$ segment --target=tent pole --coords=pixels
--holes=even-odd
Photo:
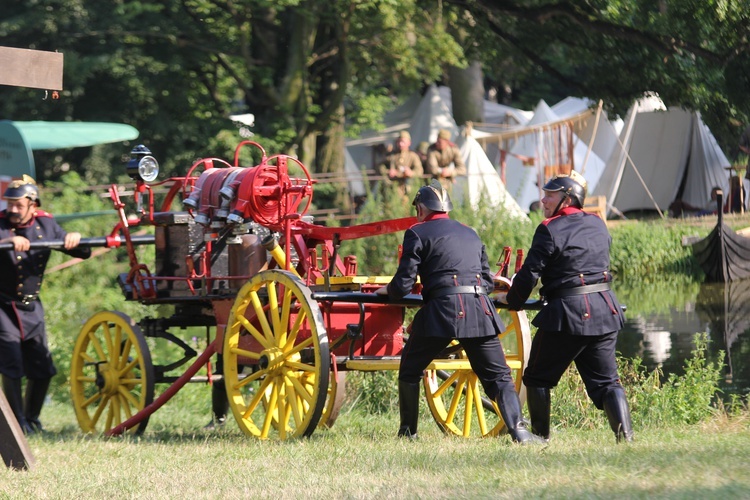
[[[626,152],[627,159],[633,168],[647,194],[653,203],[657,211],[662,219],[666,218],[665,217],[651,193],[642,177],[637,168],[634,164],[628,153]]]
[[[645,183],[638,169],[635,165],[630,156],[625,145],[628,143],[638,111],[639,106],[638,101],[635,102],[631,115],[631,119],[626,133],[625,144],[618,137],[618,141],[624,158],[621,163],[621,167],[618,173],[617,181],[613,187],[611,194],[612,197],[618,190],[624,171],[624,164],[626,161],[630,163],[639,179],[647,194],[653,203],[662,220],[665,218],[663,213],[659,207]]]
[[[592,137],[588,146],[586,155],[585,155],[583,163],[581,167],[581,175],[584,174],[588,159],[592,150],[596,136],[602,108],[604,102],[600,99],[597,109],[594,126],[592,133]]]
[[[626,154],[627,156],[626,147],[630,140],[630,136],[632,132],[633,125],[635,121],[639,106],[638,101],[636,101],[631,112],[629,121],[626,128],[624,141],[621,141],[619,137],[617,137],[618,143],[621,149],[616,178],[608,195],[608,202],[614,206],[615,195],[619,189],[626,164]]]

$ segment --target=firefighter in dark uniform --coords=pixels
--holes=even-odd
[[[609,257],[611,238],[604,222],[598,216],[582,212],[587,182],[574,170],[569,176],[559,175],[543,186],[544,196],[541,201],[546,219],[537,227],[530,249],[523,265],[512,281],[506,299],[511,309],[520,310],[540,278],[542,284],[541,293],[546,303],[532,322],[538,329],[531,346],[529,361],[522,378],[527,389],[527,400],[533,433],[549,440],[550,426],[550,389],[556,386],[568,366],[574,362],[585,384],[587,393],[597,408],[604,410],[618,441],[632,441],[633,433],[628,402],[618,374],[615,352],[617,336],[624,320],[621,308],[610,286]]]
[[[13,249],[0,251],[0,364],[3,390],[23,432],[30,433],[43,430],[39,418],[51,379],[57,373],[47,344],[43,307],[38,297],[46,265],[50,255],[50,249],[30,249],[30,242],[49,240],[64,240],[64,252],[72,256],[83,258],[90,256],[90,249],[77,249],[81,234],[64,232],[51,215],[38,209],[41,204],[36,184],[31,177],[25,175],[22,180],[13,181],[3,194],[8,204],[7,209],[0,213],[0,243],[13,243]],[[27,377],[26,398],[22,399],[22,379]]]
[[[457,339],[465,351],[488,397],[497,402],[506,426],[514,442],[542,442],[528,430],[522,418],[520,402],[498,336],[504,327],[487,292],[494,289],[484,245],[474,230],[449,218],[447,213],[453,208],[448,192],[435,180],[431,185],[421,187],[413,201],[419,222],[405,232],[402,254],[397,271],[389,284],[376,292],[396,300],[412,292],[418,274],[421,280],[424,304],[415,316],[409,337],[402,352],[398,377],[399,403],[401,421],[398,436],[413,437],[417,435],[420,389],[420,381],[427,366],[453,339]]]

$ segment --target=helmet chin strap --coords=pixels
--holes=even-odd
[[[561,208],[562,204],[570,197],[569,192],[565,192],[564,196],[562,197],[555,210],[553,213],[553,216],[557,214]]]

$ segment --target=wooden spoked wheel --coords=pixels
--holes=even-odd
[[[505,425],[495,402],[488,399],[484,393],[477,375],[468,367],[453,369],[439,369],[425,371],[424,384],[428,405],[435,420],[444,432],[464,437],[495,436],[504,430]],[[510,311],[502,309],[498,311],[506,327],[504,332],[499,335],[522,404],[526,400],[522,382],[522,374],[527,363],[531,340],[530,327],[525,311]],[[455,355],[456,360],[466,360],[466,353],[460,349]]]
[[[152,402],[154,394],[154,369],[145,337],[136,323],[124,313],[107,311],[98,313],[91,317],[82,328],[75,345],[71,362],[71,374],[70,381],[72,398],[78,423],[83,431],[88,433],[105,432],[119,425]],[[147,417],[137,425],[128,431],[137,435],[144,431],[148,422]]]
[[[308,288],[289,271],[268,270],[257,274],[240,290],[231,312],[224,338],[223,354],[227,395],[234,415],[240,427],[247,435],[262,439],[276,438],[281,440],[311,435],[320,421],[328,395],[330,364],[328,341],[322,315]]]

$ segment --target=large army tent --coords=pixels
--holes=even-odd
[[[619,142],[618,137],[623,125],[623,120],[619,118],[611,121],[602,113],[599,120],[586,120],[578,123],[575,129],[576,135],[586,144],[590,144],[593,138],[592,152],[596,155],[606,163],[615,150],[619,150]],[[589,99],[572,97],[568,97],[551,106],[552,111],[561,119],[579,116],[587,111],[591,112],[595,106]]]
[[[506,188],[524,210],[528,210],[532,202],[540,200],[542,193],[541,188],[549,177],[564,166],[582,173],[588,182],[590,191],[595,188],[605,167],[605,162],[582,141],[573,130],[575,122],[582,122],[581,117],[591,117],[591,111],[587,109],[575,117],[568,117],[562,120],[542,99],[537,106],[533,117],[523,129],[513,132],[509,132],[503,135],[515,134],[517,141],[510,150],[506,160]]]
[[[345,149],[345,173],[350,194],[353,197],[360,197],[365,195],[366,191],[362,171],[357,166],[346,147]]]
[[[469,135],[462,134],[459,138],[457,143],[467,168],[467,178],[457,180],[453,195],[454,199],[464,199],[467,195],[472,206],[477,207],[482,199],[486,200],[493,207],[503,207],[508,214],[517,218],[526,219],[525,213],[514,199],[507,191],[497,172],[480,145],[474,138]]]
[[[532,117],[534,112],[519,109],[503,104],[485,100],[483,104],[483,118],[482,123],[486,125],[493,124],[493,125],[518,126],[524,126]],[[452,114],[452,96],[450,87],[444,86],[437,87],[443,101]]]
[[[347,141],[346,147],[355,165],[363,165],[372,169],[378,155],[377,148],[383,144],[392,144],[400,130],[409,130],[412,140],[412,147],[416,147],[421,142],[435,143],[439,129],[451,130],[453,138],[461,150],[463,158],[467,165],[467,177],[458,181],[454,198],[458,201],[464,196],[468,196],[472,204],[476,206],[481,197],[481,193],[485,191],[488,200],[495,206],[502,205],[512,214],[526,217],[524,213],[511,197],[506,195],[504,186],[499,176],[479,144],[472,138],[466,138],[453,119],[450,108],[438,88],[434,85],[429,87],[416,106],[411,99],[384,119],[385,129],[378,133],[366,134],[359,138]],[[407,116],[409,108],[414,110],[411,118]],[[475,130],[475,134],[483,135]]]
[[[634,104],[626,116],[620,139],[623,146],[613,153],[599,182],[591,194],[607,196],[608,204],[621,211],[659,209],[662,213],[667,211],[671,203],[678,199],[697,207],[705,206],[710,197],[711,187],[718,186],[728,193],[729,175],[727,169],[730,164],[709,129],[703,122],[699,113],[677,108],[665,109],[658,98],[652,96]]]

